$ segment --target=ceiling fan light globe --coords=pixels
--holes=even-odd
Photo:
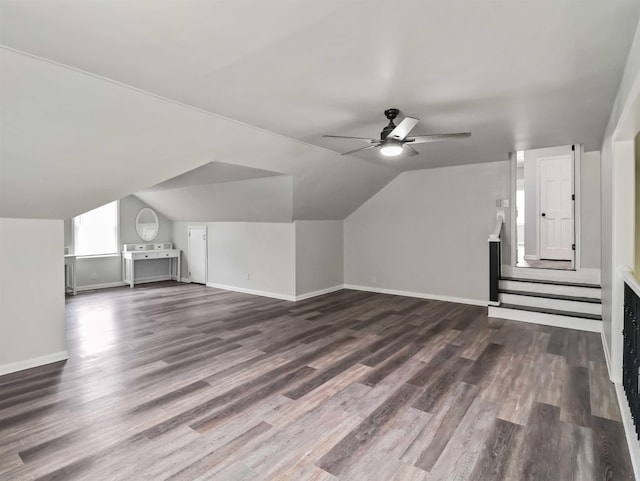
[[[396,144],[392,144],[388,145],[383,145],[380,149],[381,154],[386,157],[394,157],[400,155],[403,151],[402,145]]]

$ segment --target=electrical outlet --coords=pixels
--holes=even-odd
[[[371,277],[371,281],[374,285],[377,281],[377,280],[376,276],[373,276]]]
[[[97,274],[96,272],[92,272],[91,274],[91,278],[92,280],[96,280],[97,278]]]
[[[246,278],[248,280],[250,280],[250,273],[247,273]]]

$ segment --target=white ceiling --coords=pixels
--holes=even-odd
[[[21,161],[34,175],[47,162],[84,177],[80,154],[103,175],[101,182],[121,181],[118,189],[104,188],[106,194],[134,187],[109,169],[120,169],[111,144],[115,141],[133,173],[150,167],[140,158],[157,153],[181,163],[177,172],[159,171],[156,183],[212,160],[293,175],[293,218],[343,218],[402,170],[506,159],[510,150],[580,143],[590,150],[599,148],[640,12],[638,0],[559,0],[537,1],[491,0],[322,0],[147,1],[1,0],[0,5],[0,44],[80,69],[242,123],[204,114],[91,77],[93,81],[70,79],[72,72],[50,64],[43,77],[33,81],[31,72],[22,72],[33,90],[3,80],[2,96],[15,109],[2,114],[3,127],[2,166]],[[417,146],[422,156],[383,162],[375,151],[358,154],[366,163],[353,156],[339,157],[324,149],[342,152],[360,145],[321,138],[322,133],[376,136],[384,125],[383,110],[393,105],[422,120],[414,133],[472,132],[472,139]],[[48,112],[69,129],[64,140],[82,143],[69,149],[45,124],[28,117],[43,113],[34,102],[56,103],[48,97],[65,94]],[[110,85],[103,90],[128,90],[120,99],[96,99],[97,91],[78,87],[95,81]],[[34,206],[24,210],[0,207],[0,214],[46,214]],[[28,187],[29,176],[13,172],[21,189]],[[153,112],[155,108],[169,115],[166,125]],[[110,116],[95,116],[97,105],[109,110]],[[170,120],[174,110],[190,120]],[[141,98],[130,104],[123,98],[135,94]],[[149,138],[139,136],[143,121]],[[183,140],[193,143],[180,153]],[[32,95],[30,99],[11,100],[15,96]],[[7,67],[23,64],[12,58]],[[70,208],[51,209],[47,216]],[[154,138],[155,150],[144,144]],[[3,193],[0,200],[18,200]],[[47,190],[44,180],[34,188]],[[126,151],[133,144],[139,152]]]

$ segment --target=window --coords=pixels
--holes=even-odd
[[[73,219],[75,256],[83,256],[114,255],[118,253],[118,201],[115,201],[95,209],[76,217]]]

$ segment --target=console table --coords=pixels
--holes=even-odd
[[[165,243],[161,244],[125,244],[122,253],[122,264],[123,282],[129,284],[133,289],[135,281],[135,261],[141,261],[163,259],[168,259],[170,263],[170,275],[172,279],[180,281],[181,263],[181,251],[173,248],[172,243]]]

